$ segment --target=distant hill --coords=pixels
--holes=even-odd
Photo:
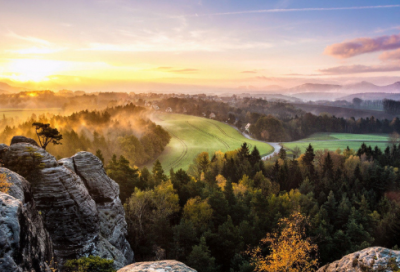
[[[305,101],[311,101],[324,100],[328,100],[330,101],[335,100],[346,95],[346,93],[338,92],[303,92],[305,93],[300,93],[292,94],[291,97],[297,98],[302,100]]]
[[[20,88],[14,87],[4,82],[0,82],[0,93],[6,93],[19,92],[20,90]]]
[[[385,86],[381,87],[384,91],[389,92],[400,92],[400,82],[395,82],[395,83]]]
[[[382,87],[376,85],[369,82],[363,81],[361,82],[353,84],[345,85],[342,88],[348,92],[375,92],[379,91]]]
[[[294,93],[313,92],[327,92],[341,89],[342,87],[341,85],[325,84],[306,83],[292,88],[286,89],[287,92]]]
[[[384,86],[379,86],[369,82],[363,81],[358,83],[343,85],[325,84],[307,83],[295,87],[282,90],[283,93],[290,93],[290,96],[306,101],[329,100],[343,99],[349,101],[356,97],[367,100],[374,100],[386,98],[398,100],[396,93],[400,93],[400,82],[396,82],[392,84]]]
[[[363,100],[380,100],[385,99],[400,100],[400,93],[391,93],[379,92],[376,92],[372,93],[359,93],[348,95],[338,98],[338,100],[342,100],[351,101],[355,98],[359,98]]]

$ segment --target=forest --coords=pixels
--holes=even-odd
[[[146,167],[140,171],[129,166],[129,161],[122,157],[114,157],[105,167],[108,174],[120,185],[121,199],[124,203],[128,225],[128,238],[133,248],[137,261],[160,259],[177,259],[200,271],[254,271],[264,257],[280,251],[274,247],[270,237],[282,235],[286,231],[282,227],[288,219],[303,216],[304,228],[303,240],[309,241],[308,264],[312,266],[322,265],[340,258],[346,254],[375,245],[398,249],[400,233],[399,202],[400,176],[398,170],[400,163],[400,145],[394,145],[383,150],[363,145],[357,150],[347,149],[334,152],[314,150],[311,144],[298,158],[290,159],[286,156],[286,151],[282,149],[276,161],[263,162],[256,147],[250,150],[245,142],[240,149],[226,153],[218,152],[211,154],[204,152],[198,155],[188,171],[182,170],[165,172],[158,160],[150,172]],[[271,261],[279,264],[279,260],[269,257]]]
[[[227,122],[243,130],[245,125],[249,123],[251,124],[249,131],[256,139],[272,142],[286,142],[298,140],[309,136],[314,133],[321,132],[352,133],[358,134],[377,133],[383,133],[387,134],[400,131],[400,119],[395,116],[392,120],[384,119],[379,119],[372,116],[368,118],[355,118],[350,116],[347,118],[339,117],[329,114],[324,114],[316,115],[296,108],[293,104],[280,102],[273,102],[261,99],[244,98],[236,100],[234,96],[231,103],[227,103],[215,101],[190,99],[174,98],[162,99],[158,104],[167,107],[171,107],[174,111],[193,115],[202,116],[203,112],[207,117],[212,112],[216,115],[216,119],[223,122]],[[384,105],[390,102],[385,100]],[[393,105],[399,102],[391,102]]]
[[[170,135],[161,126],[157,125],[148,118],[146,109],[132,104],[126,104],[128,105],[111,107],[101,111],[93,111],[85,110],[77,112],[67,116],[44,114],[38,116],[34,114],[26,121],[21,123],[17,123],[11,118],[4,117],[0,122],[0,129],[2,129],[0,136],[0,142],[8,144],[14,135],[25,135],[32,138],[36,138],[35,132],[32,128],[32,123],[39,122],[44,123],[48,123],[53,127],[57,127],[63,136],[62,145],[50,145],[48,150],[58,158],[62,158],[69,157],[82,150],[89,151],[93,153],[101,149],[103,158],[107,161],[111,160],[113,154],[122,155],[129,159],[132,165],[142,165],[153,160],[159,156],[170,140]]]

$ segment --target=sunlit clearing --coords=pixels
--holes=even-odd
[[[11,78],[11,80],[24,82],[29,81],[39,82],[42,81],[46,81],[50,80],[47,77],[63,70],[65,63],[61,61],[46,60],[30,59],[20,59],[16,60],[12,60],[9,64],[7,69],[10,75],[5,77]]]

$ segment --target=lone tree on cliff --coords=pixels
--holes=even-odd
[[[57,145],[61,144],[62,136],[56,128],[52,128],[51,129],[50,124],[45,124],[37,122],[36,122],[31,125],[35,127],[37,136],[38,136],[39,142],[42,148],[46,150],[46,148],[49,143],[54,143],[52,144]]]

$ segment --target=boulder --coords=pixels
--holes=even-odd
[[[197,271],[193,269],[180,262],[173,260],[162,260],[164,261],[144,262],[140,262],[129,265],[117,271],[118,272],[157,272],[155,271],[160,272],[160,271],[165,272],[195,272]]]
[[[50,272],[50,267],[53,263],[54,259],[52,244],[49,234],[45,228],[42,218],[36,207],[35,201],[32,197],[30,185],[23,177],[5,168],[0,168],[0,174],[6,174],[11,185],[9,194],[0,193],[0,271],[25,271]]]
[[[32,145],[34,145],[38,147],[39,147],[39,146],[35,140],[34,139],[23,136],[14,136],[11,141],[11,142],[10,146],[11,145],[19,143],[28,143]]]
[[[400,263],[400,251],[394,250],[389,249],[381,247],[371,247],[345,256],[341,259],[332,263],[326,265],[320,268],[317,272],[336,272],[343,271],[352,272],[375,271],[399,271]]]

